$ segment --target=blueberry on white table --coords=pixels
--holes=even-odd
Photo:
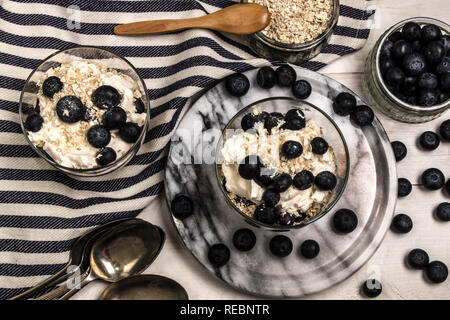
[[[84,106],[81,100],[77,97],[72,95],[68,95],[61,98],[57,103],[56,108],[56,112],[60,120],[66,123],[73,123],[77,122],[81,120],[83,116]]]
[[[339,210],[334,214],[333,219],[334,228],[339,232],[347,234],[355,230],[357,226],[358,222],[358,219],[356,214],[352,210],[343,208]]]
[[[305,190],[311,187],[314,183],[314,177],[313,173],[307,170],[302,170],[302,171],[296,174],[293,179],[293,183],[294,187],[300,190]]]
[[[230,257],[230,251],[228,247],[224,244],[220,243],[219,244],[215,244],[211,246],[208,252],[208,259],[213,266],[217,267],[221,267],[223,266],[229,261]]]
[[[398,197],[404,197],[410,194],[412,190],[412,185],[408,179],[404,178],[399,178],[398,181]]]
[[[253,231],[249,229],[245,228],[236,231],[233,236],[233,244],[237,250],[242,251],[248,251],[252,249],[256,243],[256,237]]]
[[[193,201],[188,197],[184,195],[178,195],[174,197],[174,198],[171,202],[171,209],[173,216],[181,220],[186,218],[192,215],[194,206]]]
[[[288,87],[292,86],[295,81],[297,77],[296,71],[290,66],[286,64],[281,66],[276,69],[277,78],[279,86]]]
[[[372,109],[366,105],[360,105],[353,109],[350,114],[350,117],[353,122],[362,127],[365,126],[371,125],[374,119],[374,113]]]
[[[320,190],[327,191],[334,189],[337,183],[337,181],[336,177],[332,172],[328,171],[321,171],[315,178],[315,184]]]
[[[273,87],[277,82],[277,75],[274,69],[268,66],[267,66],[260,68],[257,73],[257,77],[256,79],[259,86],[264,89],[269,89]]]
[[[374,279],[369,279],[365,281],[362,286],[362,290],[365,295],[370,298],[374,298],[380,295],[382,291],[382,285],[378,280]]]
[[[285,191],[291,186],[293,182],[291,177],[289,174],[285,173],[280,173],[282,174],[277,174],[272,180],[272,189],[275,191],[280,193]]]
[[[256,207],[256,208],[254,212],[254,218],[259,221],[265,224],[270,225],[274,224],[278,219],[280,214],[279,213],[277,209],[278,208],[269,207],[265,204],[261,204]]]
[[[436,210],[436,215],[439,220],[447,222],[450,221],[450,203],[448,202],[443,202],[439,204]]]
[[[397,232],[402,233],[407,233],[411,231],[413,227],[413,223],[411,219],[408,215],[404,214],[397,214],[393,219],[392,225]]]
[[[427,267],[429,263],[429,257],[427,253],[423,250],[418,248],[414,249],[409,252],[407,260],[409,265],[413,268],[416,269],[423,269]]]
[[[121,100],[121,96],[118,91],[114,87],[107,85],[103,85],[98,88],[92,93],[91,98],[94,105],[101,109],[108,109],[113,107],[118,106]]]
[[[243,161],[239,164],[238,171],[239,175],[243,178],[249,180],[253,179],[258,176],[260,176],[260,172],[261,168],[263,165],[261,159],[256,155],[250,155],[246,157],[245,157]]]
[[[49,77],[44,81],[42,86],[43,94],[49,98],[53,98],[54,94],[55,94],[61,91],[64,85],[63,84],[59,78],[55,76],[50,76],[52,77]]]
[[[247,93],[250,87],[250,83],[247,77],[243,74],[239,73],[236,73],[229,76],[225,79],[225,87],[230,94],[237,97],[241,97]]]
[[[33,113],[28,116],[24,124],[25,129],[32,132],[35,132],[39,131],[42,127],[44,120],[39,114],[35,113]]]
[[[441,136],[445,141],[450,142],[450,119],[445,121],[440,125],[440,129],[439,132]]]
[[[275,207],[276,205],[280,200],[280,193],[270,189],[268,189],[264,191],[262,198],[266,206],[271,207]]]
[[[306,124],[304,113],[299,109],[291,109],[286,113],[284,118],[285,122],[285,123],[283,127],[284,128],[292,130],[299,130],[303,128],[305,128]]]
[[[106,111],[103,115],[103,124],[107,129],[111,130],[115,129],[119,129],[124,125],[125,125],[127,118],[126,112],[120,107],[113,107]]]
[[[315,154],[321,155],[325,154],[328,150],[329,146],[325,139],[324,139],[321,137],[314,137],[311,142],[312,152]]]
[[[295,97],[299,99],[306,99],[310,96],[312,92],[312,88],[309,82],[305,80],[298,80],[293,83],[292,88],[292,92]]]
[[[426,274],[429,280],[434,283],[441,283],[443,282],[447,279],[448,275],[448,269],[446,265],[443,262],[439,261],[434,261],[429,263],[429,264],[426,268]]]
[[[87,139],[90,144],[94,147],[97,148],[101,148],[106,147],[109,143],[111,139],[111,137],[110,133],[104,126],[100,125],[94,125],[88,130],[87,135]]]
[[[294,159],[300,156],[303,152],[303,148],[301,144],[299,142],[291,140],[289,140],[282,144],[282,152],[285,157],[289,159]]]
[[[128,122],[126,123],[120,127],[119,132],[120,137],[126,142],[131,143],[135,143],[138,139],[141,133],[141,129],[136,123]]]
[[[270,251],[276,256],[282,258],[287,256],[292,252],[293,246],[292,241],[286,236],[282,235],[278,235],[273,237],[270,241],[269,246]]]
[[[422,133],[419,139],[419,143],[422,148],[426,150],[433,150],[437,149],[440,144],[440,140],[438,135],[436,133],[429,131],[425,131],[427,132]]]
[[[351,94],[347,92],[342,92],[337,95],[334,100],[333,105],[333,109],[337,114],[341,116],[345,116],[349,115],[352,110],[356,107],[356,98]]]
[[[421,178],[424,187],[430,190],[436,190],[440,189],[444,186],[445,182],[445,178],[443,172],[436,168],[431,168],[424,171]]]
[[[402,160],[406,157],[407,153],[407,149],[404,143],[403,143],[399,141],[395,141],[391,143],[396,161],[398,162]]]
[[[105,147],[98,152],[96,156],[96,161],[98,164],[103,166],[113,162],[116,160],[117,156],[116,152],[112,148],[108,147]]]
[[[301,244],[300,251],[303,257],[307,258],[308,259],[312,259],[316,257],[319,253],[320,251],[320,247],[318,243],[314,240],[311,239],[307,240],[306,240]]]

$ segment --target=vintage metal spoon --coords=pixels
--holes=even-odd
[[[270,13],[266,7],[256,4],[236,4],[210,14],[196,18],[184,19],[175,19],[144,21],[119,25],[114,28],[114,33],[118,35],[127,35],[156,34],[170,32],[194,28],[198,28],[209,29],[236,34],[251,34],[259,31],[265,28],[270,23]]]
[[[169,278],[157,275],[139,275],[124,279],[112,284],[106,288],[100,297],[100,300],[188,300],[188,295],[185,289],[177,282]]]

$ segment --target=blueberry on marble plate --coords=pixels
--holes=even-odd
[[[260,175],[261,168],[263,165],[261,159],[256,155],[250,155],[246,157],[245,157],[243,161],[239,164],[238,171],[239,175],[243,178],[249,180],[253,179],[258,176]]]
[[[429,257],[427,253],[423,250],[418,248],[410,251],[408,255],[407,259],[409,266],[410,266],[415,269],[423,269],[427,267],[429,263]]]
[[[24,124],[25,129],[32,132],[35,132],[39,131],[42,127],[44,120],[39,114],[35,113],[33,113],[28,116]]]
[[[284,212],[280,214],[279,219],[278,221],[280,225],[292,225],[294,223],[295,219],[292,214],[287,212]]]
[[[312,88],[309,82],[305,80],[298,80],[293,83],[292,88],[292,92],[295,97],[302,100],[306,99],[310,96],[312,92]]]
[[[138,139],[141,133],[142,129],[135,123],[130,122],[126,122],[125,124],[120,127],[119,132],[120,137],[126,142],[131,143],[135,143]]]
[[[447,222],[450,221],[450,203],[448,202],[443,202],[439,204],[436,210],[436,216],[439,220]]]
[[[119,129],[126,123],[127,117],[126,112],[120,107],[113,107],[106,111],[103,115],[103,124],[107,129],[111,130],[115,129]]]
[[[303,257],[307,258],[308,259],[312,259],[316,257],[319,253],[320,251],[320,247],[318,243],[314,240],[311,239],[307,240],[306,240],[301,244],[300,251]]]
[[[171,203],[171,209],[172,213],[176,218],[181,220],[186,218],[192,215],[194,206],[193,201],[187,196],[183,195],[179,195],[175,196]]]
[[[213,266],[217,267],[221,267],[223,266],[229,261],[230,257],[230,251],[228,247],[224,244],[220,243],[212,245],[209,249],[208,254],[208,259]]]
[[[440,189],[444,186],[445,182],[445,178],[443,172],[436,168],[431,168],[426,170],[425,170],[422,175],[421,180],[424,187],[430,190],[436,190]]]
[[[369,279],[364,282],[362,286],[362,290],[365,296],[370,298],[374,298],[379,296],[381,294],[382,290],[382,285],[378,280],[374,279]]]
[[[136,110],[136,112],[140,114],[145,112],[145,106],[143,102],[140,98],[136,98],[134,101],[135,106]]]
[[[422,53],[414,52],[413,53],[406,55],[402,63],[403,70],[406,75],[413,76],[418,76],[426,71],[428,67],[428,64],[426,58]]]
[[[284,142],[282,146],[282,152],[285,157],[289,159],[294,159],[300,156],[303,152],[303,148],[301,144],[299,142],[291,140],[287,140],[289,141]]]
[[[302,170],[302,171],[296,174],[293,179],[293,183],[294,187],[300,190],[305,190],[311,187],[314,183],[314,177],[313,173],[307,170]]]
[[[63,84],[59,78],[55,76],[50,76],[52,77],[48,77],[43,83],[42,86],[42,90],[44,95],[50,98],[53,98],[54,94],[55,94],[61,91],[64,85]]]
[[[293,246],[292,241],[286,236],[282,235],[278,235],[273,237],[270,241],[269,246],[270,251],[276,256],[282,258],[287,256],[292,252]]]
[[[292,86],[292,85],[295,81],[297,77],[297,75],[295,69],[290,66],[286,64],[281,66],[276,69],[277,78],[279,86],[287,87]]]
[[[277,174],[272,180],[272,189],[275,191],[280,193],[285,191],[291,186],[293,182],[291,177],[289,174],[285,173],[280,173],[282,174]]]
[[[241,97],[246,94],[249,90],[250,86],[250,83],[247,77],[243,74],[239,73],[236,73],[229,76],[225,79],[225,87],[230,94],[237,97]]]
[[[408,22],[403,26],[402,31],[402,35],[405,40],[409,42],[411,42],[422,39],[421,38],[421,26],[414,22]]]
[[[277,209],[272,207],[269,207],[264,204],[259,204],[256,208],[254,212],[254,217],[256,220],[261,222],[265,224],[271,225],[275,223],[278,219],[279,217],[279,213]]]
[[[328,171],[321,171],[315,178],[315,185],[321,190],[328,191],[334,189],[337,183],[337,181],[336,177],[332,172]]]
[[[264,128],[266,128],[267,129],[270,134],[272,129],[278,126],[284,121],[284,117],[281,113],[277,112],[271,112],[265,119],[264,124]]]
[[[271,207],[275,207],[276,205],[280,200],[280,193],[270,189],[268,189],[264,191],[262,198],[266,206]]]
[[[92,93],[91,98],[94,105],[101,109],[108,109],[112,107],[118,106],[121,100],[121,96],[118,91],[114,87],[107,85],[103,85],[98,88]]]
[[[333,108],[334,112],[341,116],[345,116],[349,115],[352,110],[356,107],[356,98],[351,94],[347,92],[343,92],[338,94],[334,100],[333,104]]]
[[[61,121],[68,123],[74,123],[80,121],[82,117],[85,108],[83,104],[80,99],[73,95],[69,95],[63,97],[57,102],[56,109],[57,114]]]
[[[411,231],[413,226],[413,223],[411,219],[408,215],[404,214],[399,214],[395,216],[393,220],[392,225],[395,230],[400,233],[407,233]]]
[[[305,127],[306,124],[305,117],[304,113],[299,109],[291,109],[286,113],[284,118],[285,122],[284,128],[288,129],[293,130],[299,130]]]
[[[408,179],[404,178],[399,178],[398,181],[398,197],[404,197],[410,194],[412,190],[412,185]]]
[[[445,121],[440,125],[440,127],[439,132],[441,136],[445,141],[450,142],[450,119]]]
[[[430,262],[426,268],[426,272],[427,277],[431,282],[436,283],[441,283],[445,281],[447,279],[448,275],[448,269],[446,265],[443,262],[439,261],[432,261],[434,262]]]
[[[264,66],[258,70],[256,79],[259,86],[264,89],[269,89],[273,87],[277,82],[277,75],[274,69],[268,66]]]
[[[406,56],[412,53],[412,47],[410,43],[405,40],[401,39],[394,43],[392,50],[392,54],[394,58],[395,59],[399,61],[400,61]]]
[[[440,144],[440,140],[438,135],[435,133],[430,131],[426,131],[420,135],[419,142],[420,145],[423,149],[428,150],[433,150],[437,149]]]
[[[245,228],[243,228],[236,231],[233,236],[233,244],[236,249],[240,251],[248,251],[252,249],[256,243],[256,238],[255,234],[252,230]]]
[[[109,143],[111,139],[111,137],[110,133],[104,126],[100,125],[94,125],[88,130],[87,135],[87,139],[90,144],[94,147],[97,148],[101,148],[106,147]]]
[[[428,42],[436,40],[438,40],[442,37],[442,33],[441,29],[437,26],[433,24],[428,24],[424,26],[423,26],[421,30],[421,40],[424,42]]]
[[[340,209],[334,214],[333,219],[333,224],[335,229],[339,232],[347,234],[355,230],[356,226],[357,228],[358,220],[357,215],[352,210],[348,209]]]
[[[315,154],[323,155],[324,154],[328,151],[329,146],[325,139],[324,139],[321,137],[314,137],[311,142],[312,152]]]
[[[402,160],[406,157],[407,153],[407,149],[404,143],[403,143],[399,141],[395,141],[391,143],[394,153],[395,158],[397,162]]]
[[[105,147],[98,152],[96,156],[96,161],[99,165],[103,166],[113,162],[116,160],[117,156],[115,150],[109,147]]]

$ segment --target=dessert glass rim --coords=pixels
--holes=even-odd
[[[217,145],[216,150],[215,170],[217,182],[222,193],[229,205],[246,220],[250,220],[252,224],[275,231],[287,231],[293,229],[298,229],[306,226],[318,220],[331,211],[340,199],[346,187],[348,181],[350,168],[350,158],[347,143],[343,134],[336,122],[324,111],[320,108],[309,102],[291,97],[279,97],[275,96],[259,100],[244,107],[235,114],[227,123],[223,130]],[[265,102],[275,100],[289,100],[295,102],[299,106],[305,105],[318,111],[331,123],[339,134],[341,140],[344,147],[345,153],[346,166],[342,186],[337,192],[335,199],[329,203],[327,208],[316,215],[311,219],[302,222],[296,225],[281,225],[277,224],[271,225],[263,223],[247,215],[238,208],[230,199],[223,185],[219,171],[221,166],[217,160],[219,156],[224,135],[229,127],[238,117],[247,112],[253,107]]]
[[[42,158],[54,167],[66,173],[70,171],[70,174],[83,176],[83,173],[94,173],[101,168],[106,169],[114,167],[122,160],[129,156],[134,150],[140,146],[146,134],[150,117],[150,105],[147,91],[148,91],[144,81],[134,66],[125,58],[112,51],[100,47],[85,45],[75,45],[57,51],[49,55],[40,61],[39,65],[30,73],[26,80],[19,99],[19,120],[22,131],[28,143],[33,150],[35,152]],[[83,169],[64,166],[55,161],[32,142],[29,137],[24,125],[24,118],[23,107],[24,103],[23,98],[25,94],[25,88],[33,76],[42,65],[53,57],[70,50],[74,50],[75,49],[92,49],[107,52],[112,55],[125,62],[133,71],[139,79],[142,85],[145,96],[146,112],[145,121],[140,135],[136,142],[119,158],[112,162],[106,165]],[[114,171],[124,165],[126,163],[122,163],[120,166],[112,170],[93,175],[91,176],[100,176]],[[82,58],[79,59],[89,61],[96,59]]]
[[[292,43],[294,44],[287,43],[283,43],[275,40],[263,34],[262,30],[257,32],[252,35],[265,44],[271,47],[288,51],[297,51],[307,49],[315,46],[323,40],[334,27],[337,23],[339,19],[340,5],[340,0],[332,0],[333,4],[333,8],[332,15],[329,21],[326,29],[317,37],[311,40],[301,43]],[[242,3],[247,3],[249,0],[241,0]]]
[[[386,84],[381,74],[379,59],[380,59],[382,46],[387,39],[388,39],[390,35],[397,31],[408,22],[415,22],[420,24],[424,24],[431,23],[436,25],[443,31],[445,31],[445,34],[450,34],[450,25],[440,20],[434,18],[426,17],[413,17],[401,21],[395,24],[388,28],[380,38],[376,52],[375,58],[376,72],[376,76],[380,82],[383,93],[402,107],[407,110],[415,112],[427,111],[429,112],[433,111],[437,111],[443,108],[448,104],[449,100],[445,101],[444,102],[430,107],[422,106],[418,106],[410,104],[401,100],[397,97],[388,89]]]

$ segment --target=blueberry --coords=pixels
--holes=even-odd
[[[250,83],[247,77],[243,74],[239,73],[235,73],[227,77],[225,81],[225,86],[228,92],[232,95],[238,97],[245,95],[248,91],[250,87]]]
[[[292,88],[292,92],[295,97],[299,99],[306,99],[311,95],[312,89],[312,88],[309,82],[305,80],[298,80],[293,83]]]
[[[328,191],[334,189],[337,183],[337,181],[336,177],[332,172],[328,171],[321,171],[315,178],[315,185],[321,190]]]
[[[276,205],[280,200],[280,194],[277,192],[270,189],[267,189],[263,194],[262,198],[266,206],[271,207],[275,207]]]
[[[323,138],[319,137],[315,137],[311,142],[312,152],[315,154],[323,155],[324,154],[328,151],[329,146],[328,144]]]
[[[262,166],[260,168],[260,174],[257,174],[253,179],[257,184],[263,187],[267,187],[271,185],[272,183],[272,179],[273,171]]]
[[[438,63],[435,70],[437,75],[442,75],[446,73],[450,73],[450,57],[448,56]]]
[[[97,148],[101,148],[106,147],[109,143],[111,139],[111,137],[110,133],[104,126],[100,125],[94,125],[88,130],[87,135],[87,139],[90,144],[94,147]]]
[[[427,89],[436,89],[438,85],[438,79],[436,75],[431,73],[424,73],[420,75],[418,79],[418,85],[420,88]]]
[[[267,66],[260,68],[257,73],[257,82],[260,87],[265,89],[269,89],[273,87],[277,82],[277,76],[276,72],[270,67]]]
[[[450,99],[450,92],[448,93],[441,92],[439,95],[438,99],[439,103],[443,103]]]
[[[412,53],[412,48],[411,44],[406,41],[402,39],[403,40],[398,40],[398,41],[394,43],[392,50],[392,54],[395,59],[400,61],[406,56]]]
[[[24,124],[25,129],[32,132],[35,132],[39,131],[42,127],[44,120],[39,114],[35,113],[33,113],[28,116]]]
[[[119,129],[126,123],[127,117],[126,112],[120,107],[114,107],[106,111],[103,115],[103,124],[107,129],[111,130],[115,129]]]
[[[295,141],[289,140],[282,144],[282,151],[284,156],[289,159],[293,159],[298,157],[302,154],[303,150],[302,146],[299,142]]]
[[[433,64],[439,63],[444,58],[446,54],[444,46],[441,43],[437,41],[433,41],[433,42],[428,43],[424,50],[424,54],[428,62],[428,63]]]
[[[446,265],[443,262],[439,261],[432,261],[434,262],[430,262],[426,268],[426,274],[429,280],[434,283],[441,283],[445,281],[447,279],[448,275],[448,269]]]
[[[284,118],[282,114],[278,112],[273,112],[269,114],[265,120],[264,125],[264,126],[269,132],[270,133],[272,128],[274,128],[280,125],[284,120]]]
[[[298,223],[299,223],[305,220],[307,216],[307,214],[302,212],[299,209],[297,212],[298,215],[296,216],[294,216],[294,221]]]
[[[269,246],[270,250],[275,256],[280,257],[285,257],[289,255],[292,251],[293,247],[292,241],[286,236],[282,235],[278,235],[273,237],[270,241]]]
[[[362,288],[364,295],[370,298],[374,298],[380,295],[382,291],[382,285],[378,280],[374,279],[368,279],[363,283]]]
[[[380,70],[382,75],[385,75],[388,69],[395,67],[395,63],[393,59],[390,57],[389,57],[384,56],[380,58],[379,65]]]
[[[450,92],[450,73],[444,73],[440,78],[440,89],[445,92]]]
[[[402,33],[400,31],[396,31],[390,35],[388,39],[390,39],[388,40],[394,43],[397,42],[397,41],[402,39],[403,37]]]
[[[412,185],[408,179],[404,178],[399,178],[398,181],[398,196],[400,197],[404,197],[410,194],[412,190]]]
[[[420,53],[415,52],[405,56],[402,62],[402,64],[403,70],[406,75],[413,76],[418,76],[426,71],[428,67],[427,61],[424,55]]]
[[[437,26],[433,24],[430,24],[423,26],[421,32],[421,38],[423,42],[429,42],[434,40],[438,40],[441,38],[442,34],[442,33],[441,29]]]
[[[48,77],[43,83],[42,86],[42,90],[44,95],[50,98],[53,98],[54,94],[59,92],[63,89],[63,84],[59,78],[55,76],[50,76],[52,77]]]
[[[141,133],[142,129],[135,123],[130,122],[126,122],[123,126],[120,127],[119,132],[120,137],[126,142],[131,143],[135,143],[138,139]]]
[[[115,150],[109,147],[107,147],[102,149],[97,153],[96,158],[97,165],[98,164],[102,166],[106,165],[115,161],[117,156]]]
[[[448,202],[444,202],[439,204],[436,210],[436,215],[439,220],[444,221],[450,221],[450,203]]]
[[[87,107],[83,108],[82,116],[81,117],[81,121],[89,122],[97,120],[96,110],[93,108],[85,108]]]
[[[417,82],[418,78],[417,77],[409,76],[405,76],[405,78],[403,86],[404,89],[409,89],[411,87],[415,86]]]
[[[334,112],[341,116],[345,116],[349,115],[352,110],[356,107],[356,98],[351,94],[347,92],[343,92],[339,94],[338,94],[334,100],[333,107]]]
[[[280,213],[279,220],[279,224],[282,225],[291,225],[293,224],[295,220],[292,214],[288,213],[289,212],[285,212],[281,214]]]
[[[418,104],[421,106],[432,106],[437,104],[439,100],[439,95],[437,91],[432,89],[423,89],[419,91],[418,100]]]
[[[448,142],[450,142],[450,119],[445,121],[440,125],[440,129],[439,131],[442,138]]]
[[[176,218],[181,220],[186,218],[192,215],[194,207],[193,201],[187,196],[178,194],[180,195],[175,196],[171,203],[171,209],[172,213]]]
[[[405,74],[402,69],[401,69],[397,67],[392,67],[387,70],[385,75],[384,78],[387,84],[395,87],[399,87],[403,85],[405,80]]]
[[[358,221],[357,215],[351,210],[349,209],[340,209],[334,214],[333,219],[333,223],[335,228],[338,232],[345,233],[349,233],[353,231],[357,227]]]
[[[424,149],[427,150],[434,150],[439,147],[440,141],[439,137],[436,133],[429,131],[425,131],[427,132],[422,133],[419,139],[420,146]]]
[[[277,174],[273,179],[272,186],[273,190],[280,193],[285,191],[291,186],[293,182],[291,177],[289,174],[285,173],[280,173],[282,174]]]
[[[236,249],[240,251],[248,251],[252,249],[256,243],[256,238],[255,234],[252,230],[245,228],[243,228],[236,231],[233,236],[233,244]]]
[[[91,99],[95,106],[102,109],[108,109],[112,107],[118,106],[121,100],[121,97],[119,93],[114,87],[108,85],[104,85],[99,87],[92,93]]]
[[[134,101],[135,106],[136,110],[136,112],[140,114],[145,112],[145,106],[143,102],[140,98],[136,98]]]
[[[394,44],[392,41],[388,40],[387,40],[382,44],[381,49],[381,57],[391,57],[392,53],[392,49]]]
[[[307,170],[302,170],[302,171],[296,174],[293,179],[293,183],[294,187],[300,190],[305,190],[311,187],[314,183],[314,177],[313,173]]]
[[[287,65],[282,65],[276,69],[277,78],[278,80],[278,84],[281,86],[287,87],[292,86],[295,81],[297,76],[296,72],[291,66]]]
[[[213,266],[216,267],[221,267],[223,266],[229,261],[230,257],[230,251],[228,247],[224,244],[220,243],[219,244],[215,244],[210,247],[208,253],[208,259]]]
[[[411,44],[413,52],[422,52],[423,48],[422,47],[422,42],[420,40],[416,40],[412,42],[411,43]]]
[[[56,109],[57,114],[61,121],[68,123],[74,123],[80,121],[82,117],[85,108],[83,104],[80,99],[73,95],[69,95],[63,97],[57,102]]]
[[[241,177],[248,180],[254,179],[256,177],[260,175],[260,171],[262,166],[262,162],[260,158],[258,156],[254,155],[250,155],[246,157],[245,157],[243,161],[239,164],[238,171]]]
[[[421,28],[417,23],[413,22],[408,22],[403,26],[402,30],[402,34],[403,38],[407,41],[412,42],[416,40],[420,40],[421,38]]]
[[[449,178],[445,185],[445,189],[446,189],[448,195],[450,195],[450,180]]]
[[[440,189],[444,186],[445,180],[444,174],[438,169],[434,168],[430,168],[430,169],[425,170],[422,175],[421,180],[424,187],[430,190],[436,190]]]
[[[260,120],[258,116],[251,113],[248,113],[242,118],[241,122],[241,126],[244,131],[246,131],[250,129],[253,129],[256,123]]]
[[[319,253],[320,251],[320,247],[318,243],[314,240],[309,239],[311,240],[306,240],[301,244],[300,251],[303,257],[307,258],[308,259],[312,259],[316,257]]]
[[[427,253],[424,250],[420,249],[414,249],[409,252],[408,257],[408,263],[412,268],[417,269],[423,269],[427,267],[429,263],[429,257]]]
[[[397,232],[402,233],[406,233],[410,232],[413,226],[413,223],[411,219],[408,215],[403,214],[399,214],[394,217],[392,225]]]
[[[439,40],[442,45],[443,45],[446,52],[447,52],[447,57],[450,52],[450,35],[443,35],[440,40]]]
[[[299,109],[291,109],[286,113],[284,118],[285,122],[285,126],[287,129],[294,130],[299,130],[305,127],[306,123],[304,113]]]
[[[255,209],[254,214],[254,218],[259,221],[263,223],[268,225],[272,225],[277,221],[279,217],[279,213],[277,209],[275,208],[269,207],[264,204],[259,204]]]
[[[365,105],[360,105],[362,106],[358,106],[354,109],[353,110],[350,115],[351,120],[355,122],[357,125],[362,126],[367,126],[371,124],[373,122],[374,118],[374,114],[373,110],[369,107]]]
[[[404,143],[403,143],[399,141],[395,141],[391,143],[396,161],[400,161],[406,157],[407,153],[407,149]]]

